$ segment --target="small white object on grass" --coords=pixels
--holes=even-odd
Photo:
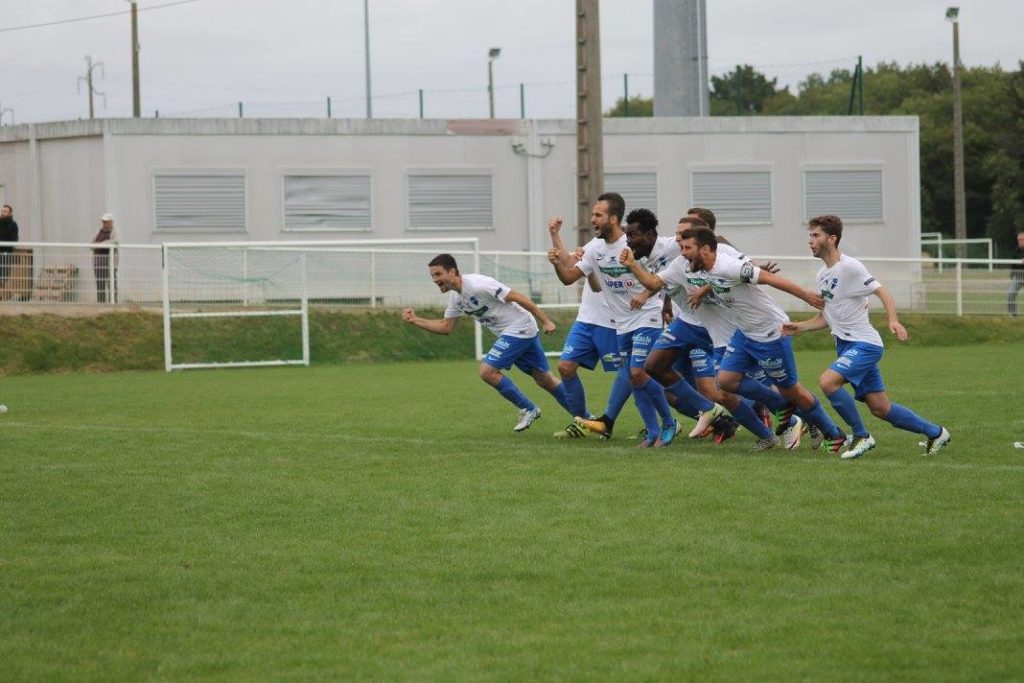
[[[0,404],[0,414],[8,413],[8,409],[6,405],[2,404]]]

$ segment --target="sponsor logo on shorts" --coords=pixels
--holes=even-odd
[[[511,345],[505,340],[500,338],[494,343],[494,347],[500,349],[508,349]]]

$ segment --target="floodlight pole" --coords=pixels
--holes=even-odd
[[[488,87],[489,109],[489,118],[495,118],[494,81],[493,83],[493,62],[500,56],[501,48],[497,47],[491,47],[488,53]]]
[[[956,256],[959,260],[966,257],[966,244],[962,241],[967,238],[966,227],[965,177],[964,170],[963,131],[961,85],[961,67],[959,53],[958,7],[949,7],[946,13],[946,18],[953,23],[953,93],[954,161],[954,200]]]
[[[129,0],[131,7],[132,70],[133,86],[133,117],[137,118],[141,117],[140,82],[139,53],[140,49],[138,38],[137,4],[136,0]]]
[[[365,57],[365,79],[366,101],[366,118],[372,118],[372,97],[371,80],[370,57],[370,42],[368,12],[368,0],[364,0],[364,35]]]

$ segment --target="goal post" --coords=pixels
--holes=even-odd
[[[162,253],[164,358],[166,371],[202,368],[308,365],[310,361],[309,314],[311,306],[338,306],[375,309],[442,305],[435,288],[425,286],[426,263],[439,253],[452,253],[464,272],[479,272],[480,255],[478,238],[443,239],[311,241],[291,242],[196,242],[164,243]],[[214,327],[220,334],[233,330],[236,340],[215,348],[210,338]],[[482,353],[482,336],[478,324],[474,335],[477,357]],[[261,336],[268,338],[262,351],[247,343]],[[237,358],[228,347],[249,356]]]

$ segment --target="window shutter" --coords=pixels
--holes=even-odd
[[[323,176],[303,175],[287,175],[283,177],[284,191],[284,230],[289,231],[320,231],[324,230],[371,231],[371,180],[369,175],[327,175]]]
[[[883,179],[881,170],[831,170],[827,171],[805,171],[804,176],[805,202],[805,220],[820,215],[828,214],[837,215],[845,221],[864,221],[881,222],[883,218]]]
[[[154,175],[154,206],[155,230],[179,231],[215,233],[222,232],[245,232],[245,176],[241,174],[219,174],[213,175],[191,174]]]
[[[692,177],[692,202],[694,206],[710,208],[716,214],[717,224],[763,224],[772,222],[771,189],[771,173],[767,171],[748,172],[715,171],[711,172],[693,172]]]
[[[605,173],[605,187],[622,195],[625,202],[627,215],[632,209],[643,208],[649,209],[657,215],[658,211],[657,204],[657,173],[612,173]]]
[[[491,175],[420,175],[409,175],[407,184],[409,230],[465,230],[476,229],[487,230],[494,229]]]

